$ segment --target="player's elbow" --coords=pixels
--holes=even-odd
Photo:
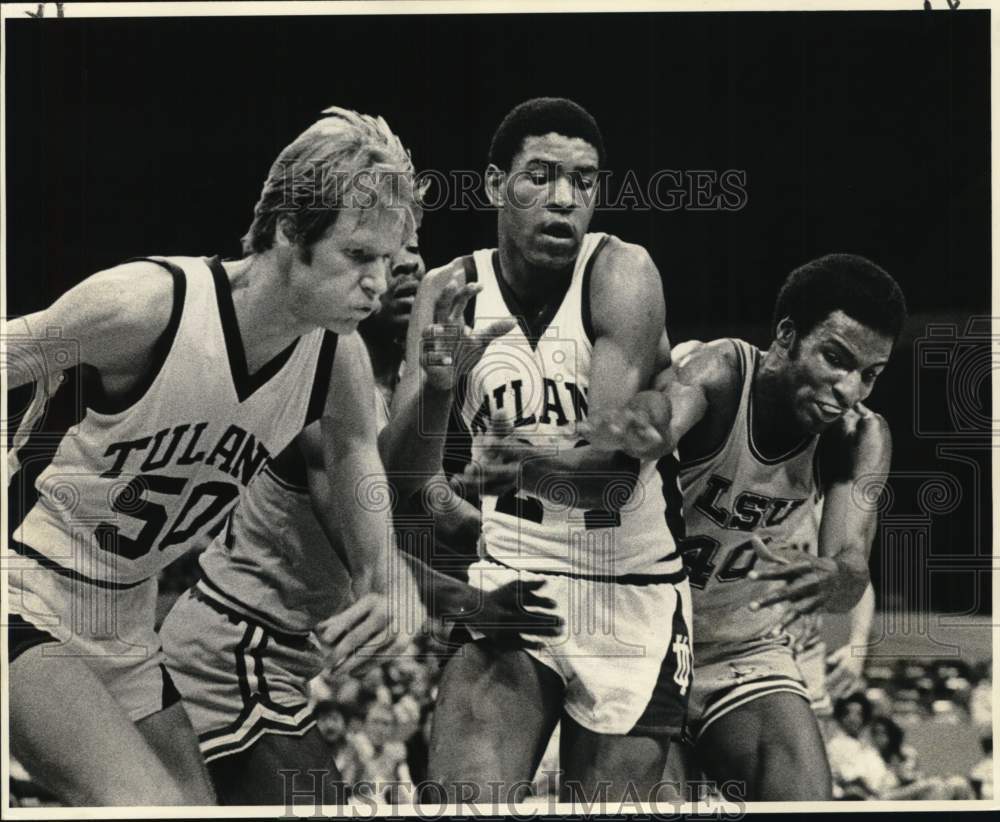
[[[851,611],[860,601],[871,583],[870,573],[862,554],[860,559],[854,557],[839,562],[840,570],[836,596],[832,597],[828,603],[828,610],[837,613],[843,613]]]

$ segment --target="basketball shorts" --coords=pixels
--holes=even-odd
[[[82,661],[95,673],[132,721],[138,721],[175,704],[179,698],[167,670],[154,626],[158,584],[155,578],[134,585],[116,586],[85,581],[72,571],[45,567],[33,559],[7,551],[9,596],[8,653],[11,663],[31,648],[50,658],[74,658]]]
[[[808,693],[810,704],[814,714],[819,718],[828,718],[833,716],[833,703],[826,686],[826,665],[827,649],[825,644],[819,637],[795,653],[795,658]]]
[[[810,702],[810,695],[794,651],[791,637],[785,636],[741,643],[710,643],[696,644],[694,648],[694,682],[690,704],[688,731],[690,741],[696,741],[712,723],[734,710],[755,700],[776,693],[793,693]]]
[[[691,685],[691,599],[687,580],[681,573],[674,581],[649,584],[625,584],[560,574],[538,573],[514,569],[482,558],[469,568],[469,583],[487,592],[519,578],[545,582],[535,593],[556,601],[556,611],[565,621],[559,636],[538,638],[544,647],[526,652],[559,675],[566,688],[564,710],[574,721],[592,732],[611,735],[679,736],[683,731]],[[473,639],[483,636],[471,629]]]
[[[246,750],[266,735],[304,736],[316,723],[307,690],[307,682],[322,669],[322,656],[308,635],[281,633],[227,607],[197,585],[180,596],[164,621],[160,631],[168,666],[199,740],[200,749],[206,762]]]

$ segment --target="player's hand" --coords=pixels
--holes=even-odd
[[[638,393],[622,408],[593,414],[578,424],[577,432],[591,445],[603,451],[621,451],[640,460],[657,459],[672,450],[667,441],[671,419],[671,403],[665,392],[652,390]]]
[[[393,617],[390,597],[385,594],[372,592],[364,595],[350,606],[316,625],[314,632],[322,650],[328,674],[336,678],[349,675],[360,675],[389,658],[400,655],[408,648],[412,637],[400,629]]]
[[[434,321],[423,330],[421,342],[421,364],[431,385],[438,390],[452,390],[462,376],[470,371],[480,360],[487,346],[494,340],[510,331],[516,324],[514,320],[498,320],[479,332],[475,332],[464,323],[464,312],[467,304],[483,287],[477,283],[462,284],[456,275],[441,291],[434,306]]]
[[[551,611],[557,606],[552,599],[537,595],[537,590],[545,584],[543,580],[528,580],[517,579],[488,592],[470,587],[469,603],[458,616],[448,614],[448,618],[483,633],[495,643],[504,647],[539,650],[543,646],[539,638],[559,636],[563,626],[563,619]],[[529,609],[546,609],[541,612]]]
[[[882,471],[881,458],[884,443],[889,437],[887,424],[883,417],[859,403],[841,417],[828,431],[824,432],[822,440],[824,473],[831,480],[846,480]]]
[[[751,537],[759,562],[747,577],[752,580],[777,580],[785,584],[763,598],[749,602],[750,609],[755,611],[779,603],[787,603],[787,609],[780,627],[784,629],[802,616],[822,611],[836,588],[835,578],[840,570],[833,559],[817,557],[800,550],[779,550],[764,544],[758,537]]]
[[[499,495],[517,486],[520,477],[521,463],[529,453],[530,443],[512,437],[513,421],[502,409],[498,409],[491,418],[488,432],[473,439],[471,460],[457,479],[457,483],[479,495],[485,494]]]
[[[857,691],[863,687],[863,670],[866,658],[864,654],[856,656],[853,653],[854,647],[850,643],[828,654],[826,661],[827,667],[826,681],[827,689],[834,700],[844,698]]]

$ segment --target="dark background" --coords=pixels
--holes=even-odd
[[[910,302],[911,322],[869,404],[888,417],[895,441],[893,492],[872,564],[876,579],[913,607],[985,612],[989,609],[988,569],[992,543],[989,447],[991,359],[987,326],[969,329],[969,319],[990,314],[989,12],[907,12],[421,16],[9,21],[7,28],[7,311],[11,316],[41,308],[88,274],[139,254],[237,254],[273,156],[329,104],[382,114],[411,149],[418,169],[482,170],[493,128],[512,105],[530,96],[569,95],[591,110],[604,130],[613,193],[630,170],[643,185],[658,169],[746,171],[747,206],[738,211],[599,211],[592,227],[647,246],[663,275],[671,339],[741,336],[766,347],[772,300],[787,271],[824,252],[849,251],[869,256],[897,276]],[[420,236],[429,267],[495,241],[494,217],[487,212],[443,210],[427,214]]]

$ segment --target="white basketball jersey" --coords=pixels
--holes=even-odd
[[[752,535],[776,546],[785,546],[804,536],[816,535],[814,520],[818,490],[814,470],[814,457],[818,436],[808,436],[787,453],[771,458],[762,455],[752,439],[753,381],[761,351],[741,340],[731,340],[737,352],[743,378],[738,412],[726,441],[711,455],[681,464],[680,479],[683,492],[686,535],[682,548],[692,591],[694,611],[694,635],[696,643],[742,641],[764,637],[780,625],[784,607],[778,606],[751,611],[747,605],[781,583],[746,579],[758,559],[750,539]],[[815,554],[816,542],[813,537],[809,549]]]
[[[554,476],[547,480],[552,492],[544,500],[518,492],[482,497],[482,551],[491,559],[519,569],[616,577],[634,573],[672,574],[683,570],[668,524],[664,485],[656,462],[643,462],[633,491],[623,476],[621,510],[587,510],[574,503],[574,489],[565,477]],[[584,237],[566,295],[537,340],[530,339],[521,321],[506,334],[492,342],[465,382],[461,414],[474,442],[489,431],[491,418],[499,408],[513,418],[514,437],[529,445],[532,453],[557,454],[586,443],[577,433],[577,422],[586,418],[592,351],[591,333],[584,318],[589,314],[589,270],[607,235],[590,233]],[[482,291],[475,297],[473,325],[479,331],[499,319],[515,318],[498,277],[496,250],[475,251],[466,274],[481,283]]]
[[[316,516],[308,486],[306,462],[297,444],[293,443],[264,469],[223,529],[199,558],[201,577],[197,585],[206,593],[233,609],[283,632],[307,634],[320,622],[353,601],[350,575]],[[374,407],[378,431],[389,421],[385,397],[376,389]],[[338,537],[337,548],[347,550]]]
[[[87,393],[76,393],[90,367],[78,366],[71,381],[52,398],[72,408],[54,428],[53,417],[40,420],[19,453],[20,475],[9,486],[14,550],[58,570],[102,585],[131,586],[148,579],[189,549],[204,547],[252,481],[267,467],[271,455],[281,452],[311,418],[319,418],[324,407],[337,336],[318,330],[299,338],[254,375],[249,376],[227,275],[218,259],[174,258],[151,260],[170,270],[174,278],[174,306],[168,327],[156,345],[149,375],[131,394],[113,406],[100,391],[100,380],[91,380]]]

